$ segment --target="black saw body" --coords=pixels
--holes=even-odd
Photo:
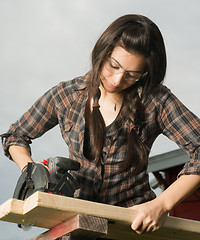
[[[55,158],[50,158],[51,171],[49,172],[47,168],[43,164],[37,163],[28,163],[27,168],[23,172],[19,178],[14,192],[13,198],[24,200],[34,193],[38,191],[51,193],[70,197],[74,197],[74,193],[79,187],[77,182],[70,173],[70,170],[77,170],[80,168],[80,164],[68,158],[57,157]],[[65,170],[60,178],[56,178],[54,169],[52,169],[52,165],[53,166],[57,167],[56,162],[58,162],[60,159],[65,162]]]
[[[16,199],[24,200],[37,191],[45,192],[48,190],[50,182],[50,178],[48,170],[41,164],[36,164],[28,163],[27,169],[23,171],[23,172],[19,178],[13,195],[13,198],[18,198]]]

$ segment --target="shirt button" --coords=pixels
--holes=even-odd
[[[101,182],[101,180],[99,179],[95,182],[98,184],[102,183]]]
[[[105,157],[107,156],[107,152],[104,151],[103,154],[104,158]]]
[[[98,189],[99,188],[101,184],[101,180],[99,178],[95,183],[95,185]]]

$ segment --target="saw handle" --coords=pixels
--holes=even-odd
[[[78,171],[80,168],[80,163],[74,160],[68,158],[62,157],[57,157],[53,158],[47,158],[49,159],[43,161],[43,164],[47,167],[49,172],[50,180],[49,190],[54,193],[68,196],[73,197],[75,192],[77,192],[77,189],[79,189],[79,185],[77,180],[72,174],[73,171]]]
[[[48,158],[48,159],[43,161],[44,165],[47,167],[50,174],[50,178],[52,183],[58,183],[58,182],[63,176],[66,172],[71,171],[76,171],[80,169],[80,163],[74,160],[68,158],[62,157],[56,156],[58,157],[52,158]]]

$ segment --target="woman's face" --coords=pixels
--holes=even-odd
[[[116,47],[115,47],[111,55],[105,62],[105,63],[102,68],[101,75],[101,83],[106,91],[112,93],[119,93],[125,89],[133,85],[137,81],[140,79],[140,78],[144,73],[146,65],[145,57],[143,55],[137,54],[133,54],[126,51],[126,50],[119,46],[118,46]]]

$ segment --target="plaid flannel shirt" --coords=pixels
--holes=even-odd
[[[126,106],[123,106],[115,121],[107,128],[106,139],[103,149],[103,163],[99,168],[90,160],[85,157],[83,153],[85,126],[85,108],[88,95],[88,83],[85,76],[74,79],[70,81],[62,82],[48,91],[23,115],[21,119],[11,126],[8,132],[3,135],[3,144],[5,155],[11,158],[8,151],[9,145],[15,145],[24,146],[30,151],[30,146],[31,140],[39,137],[59,123],[62,136],[69,148],[69,154],[71,158],[80,162],[81,166],[80,170],[74,174],[80,184],[80,193],[79,197],[83,199],[121,206],[127,207],[154,199],[156,194],[150,188],[147,170],[147,166],[141,172],[136,175],[132,174],[134,167],[134,159],[133,164],[128,171],[117,174],[119,167],[125,156],[127,147],[127,132],[130,131],[128,117],[126,113]],[[140,138],[150,149],[157,136],[162,133],[175,142],[189,154],[190,158],[190,162],[186,163],[179,175],[184,174],[200,174],[200,120],[183,105],[171,92],[167,87],[161,85],[160,91],[149,97],[145,103],[146,109],[145,111],[147,123],[138,134]]]

